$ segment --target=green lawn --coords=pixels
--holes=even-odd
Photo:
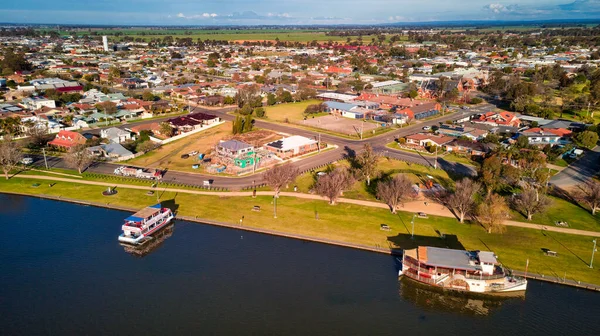
[[[466,156],[454,154],[455,153],[451,153],[440,157],[447,161],[460,163],[465,165],[469,165],[479,167],[480,165],[479,163],[468,158]]]
[[[273,219],[271,197],[223,197],[168,193],[161,194],[161,200],[175,200],[179,214],[235,223],[244,215],[244,226],[248,226],[371,246],[398,248],[411,248],[418,245],[446,246],[495,251],[504,265],[524,271],[526,260],[530,260],[529,271],[562,278],[567,271],[567,278],[600,284],[600,268],[589,269],[587,265],[591,251],[591,238],[579,236],[544,232],[536,230],[509,227],[505,235],[489,234],[478,225],[460,224],[454,219],[433,217],[415,220],[415,240],[410,239],[410,221],[413,214],[402,212],[395,216],[385,209],[369,208],[346,204],[331,206],[326,202],[282,197],[278,203],[278,219]],[[0,191],[59,196],[128,207],[140,208],[155,202],[155,197],[146,196],[144,190],[120,189],[117,195],[109,197],[101,196],[102,187],[60,182],[50,188],[45,181],[38,181],[41,185],[36,188],[30,186],[37,181],[14,178],[8,181],[1,180]],[[558,252],[559,257],[546,257],[541,249],[549,249]],[[379,230],[380,224],[388,224],[393,231],[388,232]],[[264,210],[258,212],[250,210],[257,204]],[[440,233],[446,234],[446,239],[439,238]],[[314,218],[317,211],[319,219]]]
[[[270,106],[266,108],[266,115],[268,119],[273,121],[284,122],[287,120],[291,123],[300,121],[304,119],[304,112],[307,106],[314,104],[319,104],[322,102],[318,100],[309,100],[305,101],[291,103],[287,103]]]

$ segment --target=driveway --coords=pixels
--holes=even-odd
[[[549,182],[563,189],[567,189],[572,188],[584,182],[588,179],[596,175],[600,170],[600,146],[596,146],[593,150],[587,152],[578,160],[551,178]]]

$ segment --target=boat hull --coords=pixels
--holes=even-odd
[[[141,234],[137,237],[127,236],[125,234],[121,234],[118,238],[118,242],[134,245],[138,245],[142,243],[150,237],[150,236],[169,224],[174,217],[172,213],[167,216],[161,221],[156,224],[152,229],[145,233]]]

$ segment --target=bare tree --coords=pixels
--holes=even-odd
[[[502,233],[506,231],[506,226],[503,225],[504,221],[508,216],[509,212],[509,207],[504,197],[496,194],[489,194],[486,198],[483,203],[478,206],[477,211],[477,220],[486,227],[489,233],[495,232],[496,233]]]
[[[47,126],[41,123],[35,123],[31,122],[25,126],[28,126],[25,133],[29,139],[29,145],[35,148],[39,148],[45,146],[49,139],[49,135]]]
[[[93,154],[89,151],[85,145],[82,144],[72,147],[69,151],[65,156],[65,161],[67,165],[71,168],[77,169],[80,175],[83,170],[87,168],[93,161]]]
[[[315,190],[317,194],[328,198],[331,205],[334,205],[339,197],[344,191],[352,186],[355,180],[350,172],[347,168],[337,168],[326,175],[319,177],[315,185]]]
[[[293,182],[299,174],[299,170],[295,167],[288,163],[280,166],[276,166],[266,171],[263,177],[266,184],[274,190],[276,199],[278,197],[280,192],[283,187]]]
[[[475,204],[474,195],[480,191],[481,185],[468,178],[464,178],[456,183],[455,190],[453,193],[448,196],[446,202],[448,207],[456,213],[461,223],[464,223],[465,216],[473,211]]]
[[[550,204],[551,202],[549,198],[543,194],[539,194],[537,190],[533,188],[525,188],[522,193],[516,196],[513,201],[513,205],[515,209],[521,212],[526,216],[529,222],[534,214],[544,212]]]
[[[377,188],[376,193],[378,198],[384,201],[389,206],[392,213],[395,214],[398,206],[402,205],[405,201],[413,196],[413,191],[412,186],[413,184],[404,174],[395,176],[394,178],[377,183]]]
[[[589,206],[593,216],[600,207],[600,183],[599,183],[592,179],[588,179],[584,184],[579,186],[579,189],[575,196],[579,200]]]
[[[363,178],[365,178],[367,182],[367,185],[370,185],[371,178],[377,174],[377,165],[379,158],[378,154],[374,152],[370,144],[366,143],[363,148],[363,151],[357,156],[356,161],[359,166],[359,171]]]
[[[0,166],[1,164],[6,179],[9,180],[9,172],[19,163],[22,158],[22,153],[18,143],[12,141],[12,137],[9,135],[5,135],[3,140],[0,144]]]

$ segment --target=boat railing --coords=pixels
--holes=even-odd
[[[469,279],[480,280],[495,280],[504,278],[506,276],[503,274],[483,275],[478,275],[466,273],[465,278]]]
[[[436,285],[436,283],[433,279],[425,277],[419,276],[413,269],[409,269],[403,274],[411,278],[421,282],[427,283],[432,285]]]

